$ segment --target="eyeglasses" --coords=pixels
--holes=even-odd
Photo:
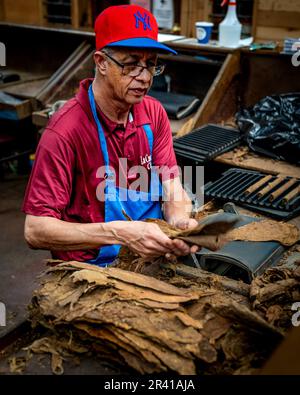
[[[157,64],[151,64],[147,66],[143,66],[136,63],[138,62],[122,63],[121,63],[105,52],[103,51],[101,52],[121,68],[122,68],[122,73],[123,75],[127,75],[132,77],[136,77],[140,75],[143,71],[145,68],[154,77],[159,75],[162,74],[165,68],[165,65],[161,63]]]

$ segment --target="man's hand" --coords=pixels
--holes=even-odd
[[[134,252],[145,258],[152,258],[160,256],[173,251],[173,241],[165,235],[157,224],[138,221],[130,221],[122,224],[122,228],[113,232],[118,241],[122,244],[127,246]]]
[[[138,221],[132,221],[130,222],[126,222],[126,226],[124,226],[124,222],[118,230],[115,225],[114,228],[113,233],[118,242],[129,247],[130,249],[144,258],[153,258],[169,254],[168,256],[179,256],[191,254],[191,249],[184,241],[177,239],[172,240],[168,237],[164,233],[157,224],[153,223]]]
[[[174,226],[183,230],[188,230],[186,229],[197,227],[198,223],[195,219],[189,218],[179,218],[177,219],[172,219],[171,224]],[[194,245],[190,247],[188,244],[183,241],[179,239],[174,239],[173,241],[178,249],[183,250],[187,253],[182,254],[178,254],[175,252],[176,255],[186,255],[190,254],[195,253],[199,250],[198,246]],[[169,259],[170,258],[174,258],[170,255],[166,253],[166,257]]]
[[[186,192],[183,188],[179,177],[174,178],[163,182],[164,194],[164,216],[167,222],[172,225],[183,230],[190,228],[196,227],[198,224],[196,220],[189,218],[192,209],[192,205],[191,201]],[[193,246],[191,247],[186,243],[178,239],[173,240],[174,250],[174,255],[187,255],[191,253],[194,253],[199,250],[199,246]],[[167,253],[166,257],[171,259],[175,257]]]

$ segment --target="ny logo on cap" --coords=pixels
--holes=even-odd
[[[138,12],[134,14],[136,20],[136,24],[135,27],[138,28],[139,28],[140,21],[143,25],[144,30],[148,30],[146,29],[152,30],[150,24],[150,16],[146,14],[145,12],[143,17],[139,11],[136,11]]]

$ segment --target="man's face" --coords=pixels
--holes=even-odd
[[[105,79],[108,84],[113,97],[113,99],[132,105],[141,102],[151,86],[153,78],[150,72],[146,69],[137,68],[134,66],[152,66],[156,64],[157,60],[157,54],[151,51],[145,51],[130,49],[123,50],[119,50],[110,51],[108,54],[121,64],[126,65],[124,69],[107,56],[105,56],[107,63],[107,69]],[[130,74],[135,74],[134,70],[138,70],[142,72],[138,75],[134,76]]]

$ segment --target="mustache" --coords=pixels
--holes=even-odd
[[[134,86],[130,86],[130,89],[149,89],[150,87],[150,85],[138,85]]]
[[[150,89],[150,86],[132,86],[128,89],[135,89],[142,90],[146,90]]]

